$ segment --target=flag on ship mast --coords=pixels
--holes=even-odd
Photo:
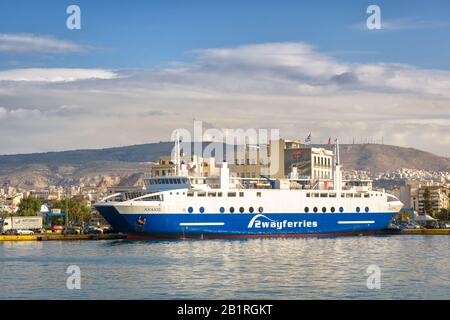
[[[311,142],[311,131],[305,140],[305,143],[308,144],[312,143]]]

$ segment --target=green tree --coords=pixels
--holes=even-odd
[[[424,212],[429,214],[433,214],[432,202],[431,201],[431,196],[429,188],[425,188],[424,193]]]
[[[41,202],[38,198],[32,197],[26,197],[28,198],[23,198],[20,202],[18,208],[17,215],[22,216],[35,216],[41,209]]]
[[[4,218],[6,217],[10,217],[11,215],[9,212],[5,211],[0,211],[0,217]]]
[[[435,217],[440,220],[443,221],[450,221],[450,210],[448,209],[443,208],[437,213],[436,213]]]
[[[87,206],[83,203],[74,199],[65,199],[54,202],[53,208],[61,209],[61,213],[67,211],[69,223],[73,225],[80,225],[88,223],[91,218],[92,213],[91,208]]]

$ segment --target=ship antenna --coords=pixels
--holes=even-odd
[[[175,175],[177,176],[179,175],[180,167],[180,136],[178,130],[176,133],[175,150]]]
[[[337,190],[341,190],[342,186],[342,180],[341,169],[339,153],[339,142],[337,138],[336,137],[335,144],[335,148],[334,146],[335,152],[335,156],[334,154],[335,159],[334,174],[334,189]]]
[[[340,161],[339,146],[339,141],[340,140],[336,139],[336,164],[339,165],[340,165]]]

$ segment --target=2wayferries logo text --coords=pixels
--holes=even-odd
[[[274,228],[279,230],[293,228],[316,228],[318,225],[317,221],[309,221],[305,220],[299,221],[294,221],[282,220],[284,221],[273,220],[262,214],[258,214],[251,219],[248,224],[247,228],[263,229],[268,228]]]

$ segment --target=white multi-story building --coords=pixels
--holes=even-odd
[[[431,203],[431,206],[433,213],[439,212],[442,209],[448,209],[448,192],[446,187],[438,185],[439,186],[423,186],[419,187],[418,192],[418,206],[419,212],[425,212],[425,193],[428,189],[430,194],[429,199]]]

